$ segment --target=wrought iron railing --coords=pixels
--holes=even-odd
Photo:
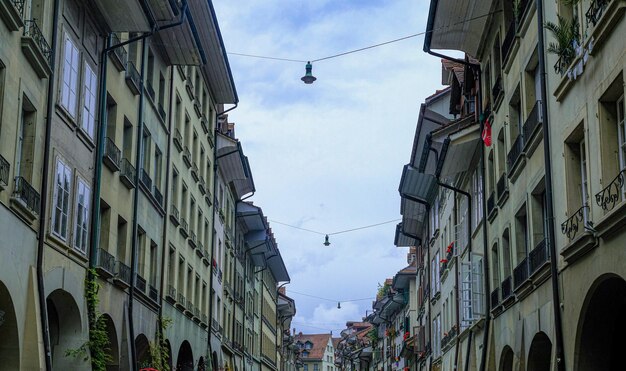
[[[189,232],[188,227],[188,223],[184,217],[181,217],[180,220],[181,232],[183,232],[183,234],[188,235]]]
[[[176,205],[172,204],[171,206],[171,210],[170,211],[173,218],[177,221],[179,220],[180,216],[178,208],[177,209]]]
[[[125,68],[127,61],[128,57],[127,59],[128,54],[126,50],[123,46],[122,46],[114,48],[113,50],[114,54],[115,54],[121,63],[121,65]],[[112,33],[111,40],[111,44],[113,45],[117,45],[121,43],[121,41],[117,35],[118,34]]]
[[[526,120],[523,126],[523,136],[527,144],[529,142],[532,135],[536,129],[542,122],[541,117],[541,102],[542,101],[538,100],[533,107]]]
[[[4,187],[8,186],[9,181],[10,165],[8,161],[1,155],[0,156],[0,182]]]
[[[497,99],[502,92],[502,80],[501,76],[498,76],[492,88],[492,98],[495,104],[496,99]]]
[[[171,285],[168,285],[168,296],[174,300],[176,300],[177,296],[177,292],[175,287]]]
[[[105,140],[105,148],[104,155],[115,167],[119,168],[120,164],[121,157],[121,153],[120,149],[116,146],[114,141],[110,138],[108,136]]]
[[[572,214],[566,221],[561,224],[561,232],[567,236],[570,240],[575,238],[577,234],[580,230],[586,229],[590,226],[590,222],[588,219],[589,207],[588,205],[584,205]]]
[[[182,151],[183,146],[182,148],[183,142],[182,135],[179,129],[175,129],[173,138],[175,146],[177,147],[179,151]]]
[[[135,168],[130,162],[130,161],[125,158],[122,158],[120,165],[120,177],[127,179],[128,184],[133,186],[136,184],[135,177]]]
[[[192,245],[194,248],[196,245],[197,240],[196,233],[194,231],[190,231],[189,236],[189,240],[188,240],[191,246]]]
[[[120,261],[117,261],[117,267],[116,272],[117,278],[126,283],[130,285],[131,281],[131,270],[129,266]]]
[[[183,159],[184,161],[187,165],[189,168],[191,165],[191,154],[189,149],[186,145],[183,150]]]
[[[153,195],[158,205],[162,206],[163,204],[163,196],[161,192],[156,185],[155,185],[153,189]]]
[[[507,61],[513,45],[516,35],[517,30],[516,27],[516,23],[513,19],[509,25],[502,43],[501,51],[502,55],[502,61]]]
[[[51,65],[51,59],[52,51],[50,46],[46,40],[41,30],[34,19],[32,20],[24,20],[24,28],[23,35],[26,37],[30,37],[36,44],[40,50],[47,62],[50,67]]]
[[[137,274],[136,273],[135,283],[135,287],[140,291],[145,294],[146,290],[146,285],[147,285],[146,281],[141,275]]]
[[[159,102],[157,106],[158,112],[162,120],[166,121],[166,113],[164,108],[162,104],[162,103]]]
[[[141,86],[141,77],[135,65],[132,61],[128,61],[127,63],[125,77],[130,80],[131,80],[137,89]]]
[[[548,246],[545,239],[541,240],[534,249],[530,251],[528,258],[529,260],[529,268],[530,274],[534,274],[541,266],[549,261],[550,257]]]
[[[15,179],[15,184],[14,197],[22,201],[29,210],[37,215],[39,213],[40,203],[40,194],[30,185],[26,179],[18,175]]]
[[[179,291],[177,300],[180,305],[184,307],[185,307],[186,303],[186,299],[183,293]]]
[[[496,187],[498,198],[500,198],[506,193],[507,189],[506,173],[502,173],[500,177],[497,182]]]
[[[562,54],[554,65],[554,71],[561,76],[564,76],[568,68],[572,61],[573,61],[574,57],[573,53],[564,53],[566,54]]]
[[[115,272],[115,257],[105,250],[101,248],[98,248],[98,266],[102,268],[108,272],[112,274]]]
[[[158,291],[154,286],[150,285],[149,286],[149,298],[155,302],[159,301],[158,300]]]
[[[609,3],[612,0],[593,0],[590,5],[586,13],[585,13],[587,25],[590,23],[595,27]]]
[[[492,191],[489,196],[487,200],[487,215],[490,215],[493,211],[495,208],[495,191]]]
[[[527,280],[529,276],[528,265],[528,258],[524,258],[513,270],[513,279],[514,289],[518,288]]]
[[[199,176],[198,185],[200,191],[203,195],[206,194],[206,183],[203,177],[201,176]]]
[[[503,280],[501,284],[502,296],[502,301],[506,300],[507,299],[512,296],[512,289],[511,280],[512,282],[511,276],[509,276]]]
[[[606,212],[611,211],[615,206],[617,204],[623,200],[624,196],[624,185],[626,181],[626,169],[620,171],[616,177],[610,182],[608,186],[603,189],[595,195],[595,199],[597,204]]]
[[[192,178],[196,181],[200,180],[199,179],[199,175],[198,172],[199,170],[195,161],[192,161],[191,172]]]
[[[490,296],[490,300],[491,306],[492,309],[496,307],[499,303],[500,300],[499,296],[500,292],[499,287],[497,287],[491,292]]]
[[[142,168],[141,171],[141,181],[144,186],[148,189],[150,190],[152,187],[152,181],[146,169]]]
[[[11,0],[11,2],[21,16],[23,15],[24,11],[25,0]]]
[[[507,167],[510,174],[516,162],[521,156],[523,152],[523,146],[524,144],[522,135],[518,135],[511,147],[507,155]]]

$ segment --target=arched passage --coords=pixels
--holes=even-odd
[[[512,349],[512,348],[508,346],[509,345],[505,346],[503,350],[500,358],[500,362],[498,370],[503,371],[513,371],[514,353]]]
[[[182,371],[194,371],[194,361],[191,347],[188,341],[185,340],[181,345],[178,352],[177,361],[177,365],[176,369]]]
[[[19,346],[20,342],[19,338],[16,315],[12,299],[5,285],[0,280],[0,332],[3,336],[0,336],[0,364],[7,369],[13,369],[18,370],[20,367],[20,351]]]
[[[170,342],[166,338],[165,342],[165,346],[167,353],[167,363],[169,367],[170,370],[172,370],[173,361],[172,358],[172,351]]]
[[[534,337],[531,343],[528,358],[528,371],[550,371],[552,344],[550,340],[546,334],[542,332],[538,332]]]
[[[47,296],[46,303],[48,314],[49,334],[52,351],[52,359],[53,369],[60,370],[73,369],[77,369],[84,366],[84,361],[82,357],[73,357],[65,355],[68,350],[77,349],[84,344],[89,334],[82,334],[82,329],[80,312],[75,300],[69,293],[61,289],[57,289]]]
[[[218,356],[216,351],[215,350],[212,354],[211,360],[212,364],[212,369],[214,370],[218,370]]]
[[[623,370],[625,361],[624,354],[626,347],[626,340],[623,336],[626,332],[626,319],[623,314],[626,310],[626,281],[620,277],[612,275],[600,278],[592,287],[585,300],[578,327],[575,367],[576,371],[600,370],[607,371]]]
[[[206,371],[206,367],[204,358],[202,357],[200,357],[198,361],[198,365],[197,370],[200,371]]]
[[[118,340],[117,333],[114,322],[111,317],[107,314],[103,314],[101,317],[105,324],[105,328],[109,344],[107,351],[108,355],[110,356],[110,360],[107,365],[107,370],[113,371],[114,370],[119,370],[120,361]]]
[[[139,367],[137,368],[152,367],[152,358],[151,358],[149,342],[147,338],[144,334],[139,334],[135,339],[135,348],[137,360]]]

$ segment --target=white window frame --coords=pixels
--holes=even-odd
[[[586,143],[586,139],[584,138],[579,142],[580,162],[580,166],[581,186],[580,190],[581,192],[581,196],[582,206],[590,206],[589,199],[589,190],[588,177],[587,166]],[[588,212],[588,208],[584,208],[583,211],[584,226],[588,224],[589,217]]]
[[[55,174],[53,200],[53,205],[51,227],[52,234],[63,241],[67,241],[68,235],[68,227],[70,224],[70,203],[72,187],[72,170],[59,156],[55,163]],[[61,176],[65,179],[60,179]],[[64,183],[59,184],[60,181]],[[59,226],[57,229],[57,222]]]
[[[89,229],[91,202],[91,189],[87,182],[79,177],[76,185],[75,204],[74,242],[74,248],[84,254],[86,254],[89,243],[88,239],[89,237]]]
[[[485,316],[484,305],[485,298],[483,276],[483,263],[482,256],[476,254],[472,254],[471,261],[461,262],[461,291],[460,296],[461,312],[461,328],[464,329],[468,327],[474,322],[479,320]]]
[[[97,95],[98,77],[92,66],[87,62],[84,63],[83,84],[83,95],[82,129],[92,140],[95,134],[95,122],[97,102]]]
[[[60,104],[72,118],[77,119],[78,95],[79,74],[80,62],[80,52],[75,42],[66,31],[65,35],[63,55],[63,66],[61,80]]]
[[[472,220],[472,231],[475,231],[478,227],[483,218],[483,211],[482,207],[483,203],[482,176],[481,172],[478,166],[472,174],[472,191],[473,195],[472,200],[472,213],[473,211]]]

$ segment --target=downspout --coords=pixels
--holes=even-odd
[[[561,371],[565,371],[565,359],[563,345],[563,335],[560,302],[558,263],[554,227],[554,210],[552,182],[552,175],[550,137],[550,129],[548,119],[547,96],[547,85],[545,67],[545,63],[543,19],[543,0],[537,0],[536,3],[538,30],[538,59],[541,84],[541,96],[542,128],[544,136],[543,142],[544,146],[545,178],[546,201],[547,205],[546,216],[548,220],[548,244],[551,258],[550,263],[552,281],[552,296],[555,327],[555,350],[556,356],[557,370]]]
[[[38,240],[37,245],[37,259],[36,263],[37,287],[40,311],[40,318],[42,325],[45,367],[46,371],[52,371],[52,355],[51,344],[49,334],[49,328],[47,306],[45,292],[43,265],[44,258],[45,220],[47,201],[47,195],[50,154],[52,121],[54,101],[53,97],[54,91],[56,56],[58,30],[59,8],[59,0],[54,0],[54,9],[52,31],[52,40],[50,62],[51,60],[51,72],[48,80],[46,114],[46,129],[44,141],[43,162],[41,186],[40,191],[41,196],[39,208],[39,215],[40,221],[37,236]]]
[[[213,269],[217,269],[217,260],[215,260],[215,243],[216,231],[215,224],[216,220],[215,216],[216,212],[218,175],[217,138],[217,125],[215,125],[212,133],[214,146],[213,147],[213,194],[212,192],[213,200],[213,210],[211,218],[211,227],[212,231],[211,240],[211,253],[210,257],[211,267],[211,272],[209,278],[210,295],[213,291],[213,278],[214,274]],[[208,325],[209,330],[207,340],[208,343],[209,359],[212,362],[213,354],[211,339],[213,331],[212,321],[213,323],[213,315],[214,297],[210,297],[209,314],[208,321],[210,322]],[[216,263],[214,268],[213,264],[214,260]],[[218,117],[220,116],[216,116],[216,122]]]

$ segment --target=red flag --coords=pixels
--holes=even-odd
[[[486,146],[491,146],[492,141],[491,130],[491,126],[489,122],[489,119],[487,118],[484,123],[484,126],[482,134],[482,138]]]

